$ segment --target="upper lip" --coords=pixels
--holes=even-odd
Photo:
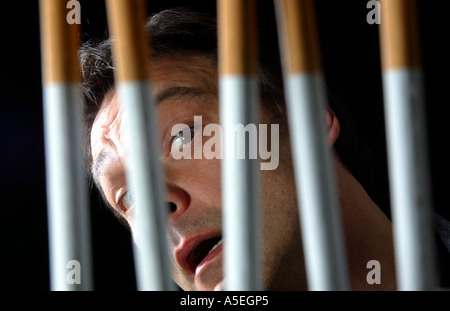
[[[181,268],[189,271],[194,272],[196,268],[196,264],[192,262],[194,252],[196,251],[198,246],[202,243],[208,240],[219,237],[221,236],[221,232],[213,232],[209,233],[185,238],[175,247],[174,252],[175,259],[177,263]]]

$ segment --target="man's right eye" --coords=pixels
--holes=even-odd
[[[122,197],[119,202],[119,207],[125,212],[126,212],[133,206],[134,202],[134,195],[132,191],[127,191]]]
[[[194,136],[194,127],[188,127],[178,132],[177,135],[171,137],[171,152],[174,151],[181,152],[185,149],[184,148],[189,146]]]

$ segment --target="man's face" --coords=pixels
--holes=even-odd
[[[204,156],[200,159],[175,159],[170,152],[175,143],[188,146],[186,141],[179,137],[173,137],[171,131],[175,124],[184,124],[194,127],[194,116],[202,116],[202,127],[212,123],[220,124],[219,119],[217,70],[211,61],[201,56],[190,55],[180,59],[171,58],[155,61],[152,71],[152,79],[155,95],[158,99],[157,110],[160,162],[164,169],[166,190],[166,201],[170,202],[168,228],[169,255],[174,279],[180,287],[186,290],[211,290],[223,288],[223,245],[228,245],[226,240],[212,252],[209,251],[220,241],[222,236],[221,161]],[[306,284],[292,165],[288,139],[284,133],[285,124],[280,124],[281,134],[279,140],[279,166],[274,170],[260,171],[262,221],[262,264],[265,289],[307,289]],[[122,133],[122,113],[116,93],[112,92],[105,99],[101,109],[94,122],[91,134],[91,149],[95,170],[94,175],[108,202],[130,225],[135,240],[139,244],[139,238],[136,234],[133,216],[133,209],[126,181],[126,166],[124,144]],[[272,115],[261,106],[260,123],[267,124],[273,122]]]

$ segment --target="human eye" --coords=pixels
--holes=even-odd
[[[134,201],[134,193],[131,191],[127,191],[121,198],[119,201],[119,204],[118,204],[121,210],[126,213],[128,211],[133,207]]]
[[[193,127],[186,127],[181,129],[180,129],[175,132],[176,134],[171,137],[170,144],[170,149],[172,153],[174,151],[181,152],[186,148],[189,147],[194,137],[195,133],[195,128]]]

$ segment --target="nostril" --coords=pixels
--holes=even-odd
[[[176,204],[172,202],[168,202],[168,206],[170,210],[171,213],[175,212],[177,209],[177,208]]]

